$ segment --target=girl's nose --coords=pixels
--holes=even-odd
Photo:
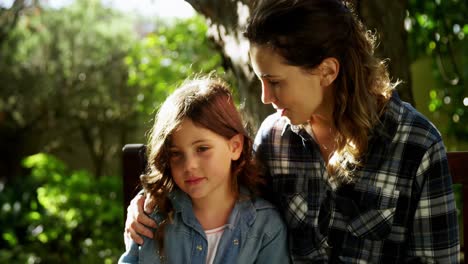
[[[192,155],[188,155],[185,157],[184,168],[185,166],[185,171],[192,171],[192,170],[197,168],[198,164],[196,157],[195,157]]]

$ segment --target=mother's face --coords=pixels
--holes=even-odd
[[[262,85],[262,95],[261,99],[264,104],[271,104],[279,113],[279,114],[288,118],[291,124],[298,125],[306,122],[315,114],[320,111],[324,96],[324,88],[321,84],[321,77],[319,69],[305,70],[297,66],[293,66],[286,64],[284,58],[268,46],[258,45],[252,45],[249,52],[253,69],[255,73],[260,80]]]

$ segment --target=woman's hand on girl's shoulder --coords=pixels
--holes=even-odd
[[[131,240],[138,244],[143,244],[143,240],[142,235],[153,239],[153,231],[149,228],[156,228],[157,226],[156,222],[148,216],[145,212],[150,213],[154,210],[155,202],[150,195],[145,195],[137,194],[131,201],[127,209],[127,216],[125,224],[125,230],[124,234],[125,244],[129,245]]]

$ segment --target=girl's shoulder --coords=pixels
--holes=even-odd
[[[270,202],[265,199],[258,196],[251,198],[252,203],[254,207],[257,211],[266,210],[277,210],[276,206],[274,205]]]
[[[187,209],[191,210],[191,201],[187,194],[182,191],[178,189],[175,189],[170,192],[166,196],[170,203],[171,208],[170,210],[173,217],[179,213],[184,211],[188,211]],[[163,213],[158,207],[155,207],[152,213],[147,215],[154,220],[158,224],[168,218],[168,212],[164,211]]]
[[[247,203],[251,204],[255,211],[260,211],[264,210],[269,211],[267,210],[272,210],[276,211],[277,210],[275,205],[260,196],[255,194],[245,186],[241,185],[239,188],[240,195],[239,202],[243,203]]]
[[[147,215],[149,216],[149,217],[155,221],[155,222],[159,224],[161,222],[165,219],[165,216],[157,209],[159,208],[155,208],[153,212]]]
[[[255,197],[251,199],[252,205],[255,211],[251,218],[249,216],[249,221],[245,221],[249,227],[248,236],[251,237],[257,237],[257,238],[266,236],[270,238],[277,237],[277,235],[283,233],[287,228],[276,206],[275,206],[270,202],[260,197]]]
[[[255,209],[256,213],[256,222],[261,222],[266,225],[271,225],[280,227],[282,224],[282,218],[276,206],[263,198],[259,197],[255,197],[253,198],[252,199],[252,204]]]

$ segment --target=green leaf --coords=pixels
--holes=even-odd
[[[13,246],[17,245],[18,241],[15,235],[12,231],[5,231],[7,232],[3,232],[2,237],[9,245],[11,247],[15,247]]]

